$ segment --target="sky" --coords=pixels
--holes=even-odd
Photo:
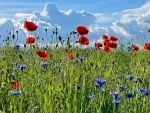
[[[92,0],[0,0],[0,34],[3,38],[7,38],[8,30],[13,28],[18,29],[18,26],[25,32],[22,26],[23,22],[26,20],[34,21],[38,26],[38,28],[35,34],[41,37],[45,37],[44,29],[47,28],[49,29],[49,37],[51,37],[50,33],[56,26],[59,28],[60,34],[65,39],[70,31],[75,30],[76,26],[81,24],[87,26],[90,31],[88,35],[93,45],[95,41],[102,41],[102,34],[114,35],[119,38],[121,43],[134,41],[132,42],[134,43],[150,41],[149,35],[150,35],[147,31],[150,27],[150,0],[95,0],[95,2]],[[24,40],[26,33],[20,35],[20,42]]]
[[[147,2],[149,0],[94,0],[96,1],[92,0],[0,0],[0,17],[14,17],[14,14],[18,12],[29,13],[31,13],[36,10],[37,11],[41,11],[44,6],[44,4],[48,2],[52,2],[56,4],[57,7],[61,10],[66,10],[70,9],[79,10],[86,10],[90,12],[97,13],[111,13],[116,12],[127,9],[131,9],[136,8]]]

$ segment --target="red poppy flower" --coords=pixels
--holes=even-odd
[[[35,43],[35,38],[31,36],[26,38],[26,42],[24,43],[29,44]]]
[[[150,42],[146,43],[145,42],[144,49],[146,50],[150,50]]]
[[[47,52],[44,50],[39,50],[36,52],[38,56],[43,57],[47,56]]]
[[[102,42],[96,42],[95,45],[96,49],[98,49],[103,46]]]
[[[75,57],[75,54],[73,53],[69,53],[68,56],[72,61]]]
[[[105,45],[104,50],[107,54],[108,53],[110,52],[110,47],[106,46]]]
[[[104,40],[104,46],[108,46],[109,48],[111,41],[109,40]]]
[[[25,21],[24,24],[24,29],[26,29],[26,30],[31,32],[36,30],[37,29],[37,25],[34,23],[30,21]]]
[[[11,83],[12,87],[16,89],[19,89],[20,85],[20,83],[16,81],[12,82]]]
[[[113,42],[110,42],[110,43],[109,47],[115,49],[117,48],[117,43]]]
[[[48,60],[48,55],[44,56],[46,57],[41,57],[42,61],[44,61]]]
[[[104,34],[103,37],[104,40],[109,40],[109,36],[106,34]]]
[[[76,27],[77,32],[81,35],[85,35],[88,34],[89,31],[88,28],[82,25],[80,25]]]
[[[119,39],[117,37],[113,36],[111,36],[110,39],[112,41],[117,41]]]
[[[41,57],[42,60],[47,60],[48,58],[48,53],[44,50],[38,50],[36,53],[37,55]]]
[[[81,35],[83,36],[80,36],[79,40],[78,40],[74,43],[80,43],[82,45],[87,45],[85,46],[89,45],[89,39],[85,36]]]
[[[138,51],[139,49],[140,48],[136,45],[132,45],[131,49],[134,51]]]

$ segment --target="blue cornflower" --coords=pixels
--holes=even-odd
[[[140,78],[136,78],[135,82],[138,83],[142,83],[142,79]]]
[[[143,94],[143,92],[147,92],[147,89],[145,88],[141,88],[140,90]]]
[[[128,74],[130,75],[127,75],[127,79],[132,80],[134,79],[134,76],[132,74]]]
[[[127,92],[126,97],[130,99],[131,97],[132,99],[133,95],[132,93],[128,93]]]
[[[114,98],[112,102],[115,104],[119,104],[121,101],[122,100],[118,97],[119,98]]]
[[[107,81],[102,78],[97,78],[96,81],[96,88],[100,87],[106,83],[106,82]]]
[[[41,62],[41,66],[44,68],[47,68],[48,66],[48,62]]]
[[[14,45],[16,46],[13,48],[18,49],[22,46],[18,45]]]
[[[81,89],[81,85],[79,83],[77,86],[78,91],[79,90]]]
[[[150,93],[146,88],[142,88],[140,89],[141,93],[141,96],[149,96],[150,94]]]
[[[127,86],[123,86],[122,84],[119,84],[119,88],[122,90],[128,89],[127,88]]]
[[[112,98],[119,98],[119,93],[116,91],[114,91],[112,92],[109,93],[114,97]]]
[[[82,56],[80,56],[76,59],[81,62],[84,60],[84,57]]]
[[[11,92],[11,95],[18,95],[22,93],[22,91],[20,90],[11,90],[10,94]]]
[[[109,93],[112,95],[113,99],[113,101],[111,101],[115,104],[119,104],[121,101],[119,94],[117,91],[114,91]]]
[[[28,67],[24,64],[19,64],[17,67],[18,69],[23,70],[27,68]]]
[[[43,50],[48,50],[48,47],[44,47]]]

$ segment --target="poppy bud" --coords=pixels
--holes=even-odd
[[[61,36],[59,36],[59,40],[61,43],[62,39]]]
[[[17,29],[16,33],[18,34],[19,31]]]
[[[24,48],[26,48],[26,44],[24,44]]]
[[[47,28],[45,28],[46,33],[47,32]]]
[[[13,41],[15,38],[15,34],[12,35]]]
[[[23,59],[22,55],[19,55],[19,57],[22,61]]]

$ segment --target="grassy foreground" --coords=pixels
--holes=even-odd
[[[47,49],[49,57],[47,61],[42,61],[36,54],[37,48],[33,48],[21,50],[5,47],[0,49],[0,113],[150,113],[150,97],[149,93],[150,85],[150,52],[148,51],[129,52],[123,51],[113,51],[108,54],[102,51],[97,50],[93,49],[79,49],[75,48],[73,52],[77,55],[75,59],[71,60],[69,59],[64,51],[66,49]],[[19,81],[19,88],[14,88],[10,83],[13,81]],[[24,68],[19,68],[19,65],[24,65]],[[129,78],[129,74],[133,76],[133,78]],[[82,55],[83,59],[77,57]],[[13,93],[14,90],[18,91],[17,93]]]

